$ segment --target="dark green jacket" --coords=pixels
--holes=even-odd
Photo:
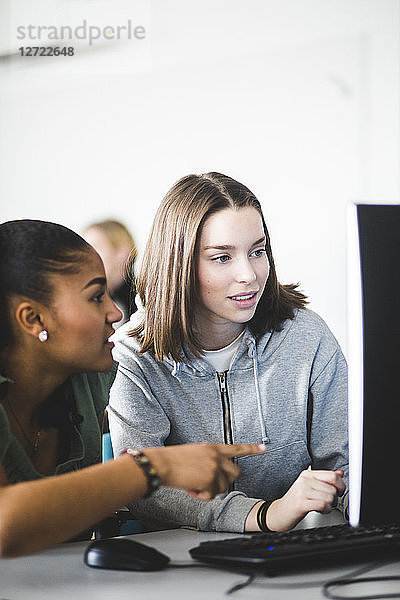
[[[99,425],[99,418],[107,405],[109,390],[114,379],[117,364],[108,373],[94,373],[73,375],[59,388],[57,396],[57,410],[64,411],[67,423],[67,441],[68,455],[57,465],[53,474],[59,474],[74,471],[95,464],[101,460],[101,433]],[[38,479],[44,477],[35,468],[25,451],[10,430],[7,415],[0,402],[0,461],[6,472],[9,483]],[[0,385],[12,385],[11,381],[0,375]]]

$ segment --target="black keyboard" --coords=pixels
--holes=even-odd
[[[211,565],[248,572],[258,572],[272,575],[280,571],[285,571],[346,564],[391,558],[400,560],[400,525],[389,525],[352,528],[348,524],[308,529],[300,529],[282,533],[275,532],[261,533],[216,541],[207,541],[190,550],[192,558]]]

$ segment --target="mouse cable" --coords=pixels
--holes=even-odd
[[[169,563],[168,568],[190,568],[194,567],[211,568],[217,570],[221,570],[217,566],[213,565],[206,565],[200,562],[191,562],[179,562]],[[256,573],[248,574],[248,578],[245,582],[237,584],[231,588],[225,593],[229,594],[239,590],[247,586],[253,582],[256,577]]]
[[[331,594],[329,588],[339,582],[349,581],[360,582],[363,580],[354,578],[373,570],[394,562],[393,559],[389,561],[382,561],[374,562],[352,571],[340,578],[336,578],[328,581],[324,580],[303,582],[283,583],[255,582],[257,576],[266,577],[258,572],[248,573],[248,578],[243,582],[235,585],[226,591],[226,594],[231,594],[250,585],[271,589],[288,589],[311,588],[321,587],[325,597],[334,600],[375,600],[387,598],[400,598],[400,591],[398,594],[389,596],[369,596],[363,597],[326,595]],[[380,578],[370,578],[376,580],[380,580]]]
[[[361,583],[378,583],[388,581],[400,581],[400,576],[385,576],[363,577],[358,576],[387,565],[392,564],[397,561],[391,559],[391,560],[380,561],[369,565],[362,571],[350,573],[340,578],[335,578],[324,583],[322,587],[323,595],[331,600],[344,600],[348,599],[355,600],[381,600],[389,598],[400,598],[400,589],[398,592],[386,594],[374,594],[355,596],[344,596],[336,594],[332,591],[332,588],[349,586]]]
[[[235,585],[228,590],[227,589],[226,594],[231,594],[252,584],[256,578],[257,574],[255,573],[251,573],[253,574],[249,574],[247,579],[243,582]]]
[[[334,600],[344,600],[348,599],[355,600],[379,600],[393,598],[400,598],[400,591],[392,593],[384,594],[379,593],[378,595],[374,594],[369,595],[349,596],[344,596],[335,594],[330,591],[331,588],[349,586],[362,583],[380,583],[390,581],[400,581],[400,576],[379,576],[375,577],[353,578],[338,579],[324,583],[322,591],[325,597]]]
[[[203,569],[206,565],[199,562],[182,561],[180,562],[176,561],[168,563],[168,568],[186,568],[199,567],[203,567]],[[1,597],[0,600],[2,600]]]

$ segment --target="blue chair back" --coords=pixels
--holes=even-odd
[[[105,462],[114,458],[113,450],[112,446],[111,437],[110,433],[103,433],[102,436],[102,462]]]

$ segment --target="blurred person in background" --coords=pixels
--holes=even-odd
[[[137,309],[135,302],[134,262],[137,256],[137,248],[132,235],[124,224],[116,220],[110,219],[89,224],[83,231],[83,236],[89,244],[93,246],[100,256],[104,264],[108,286],[110,296],[123,313],[123,317],[116,326],[123,324]],[[130,262],[130,269],[127,270],[128,258]]]

